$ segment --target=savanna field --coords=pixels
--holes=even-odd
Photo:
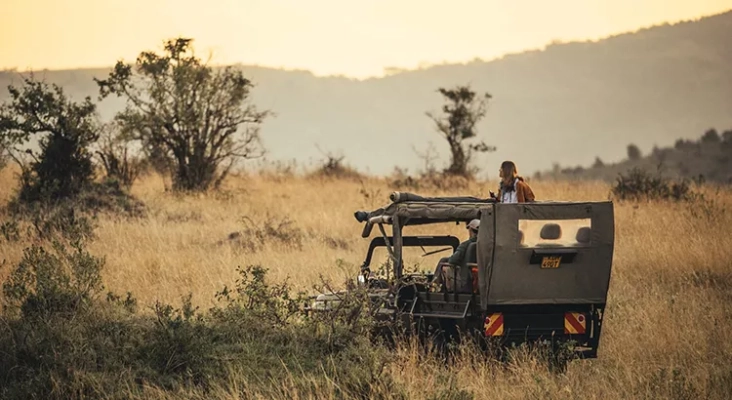
[[[4,351],[1,396],[20,399],[35,384],[49,398],[340,398],[479,399],[723,399],[732,396],[732,209],[732,189],[701,186],[706,200],[617,202],[615,210],[616,235],[614,262],[598,359],[572,361],[565,372],[550,371],[539,355],[519,348],[504,362],[478,356],[468,347],[449,365],[423,354],[409,343],[399,344],[396,350],[387,350],[340,331],[281,324],[270,330],[258,314],[237,314],[230,308],[216,315],[205,312],[218,303],[216,292],[237,286],[237,268],[258,265],[267,269],[266,280],[274,285],[287,280],[294,292],[310,291],[325,278],[341,289],[346,279],[354,278],[369,244],[360,235],[362,227],[352,213],[387,205],[389,192],[400,189],[424,195],[486,197],[497,182],[475,182],[462,189],[443,190],[430,187],[397,189],[389,178],[329,178],[272,172],[230,176],[219,190],[201,195],[181,195],[165,190],[165,181],[157,175],[144,176],[134,184],[130,193],[145,204],[144,216],[128,217],[101,213],[93,220],[95,237],[85,247],[92,256],[105,258],[100,278],[104,286],[93,300],[101,305],[75,319],[53,320],[45,328],[22,321],[12,311],[4,310],[0,333]],[[531,181],[538,200],[606,200],[611,192],[607,183]],[[0,281],[7,282],[29,246],[39,241],[26,236],[22,222],[19,238],[0,237]],[[4,204],[13,197],[18,182],[12,167],[0,171],[0,200]],[[188,294],[201,315],[187,318],[159,311],[162,302],[181,309]],[[408,232],[450,233],[464,240],[464,226],[447,225],[439,232],[422,228]],[[434,269],[434,261],[412,257],[406,264],[427,270]],[[120,306],[128,291],[137,301],[134,314]],[[117,302],[105,299],[109,290],[121,297]]]

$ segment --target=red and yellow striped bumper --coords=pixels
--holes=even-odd
[[[586,319],[585,315],[581,313],[571,312],[566,312],[564,318],[564,334],[586,334]]]
[[[485,336],[499,336],[503,335],[504,331],[504,319],[502,313],[496,313],[487,316],[485,320],[484,326],[485,332]]]

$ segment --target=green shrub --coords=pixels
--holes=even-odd
[[[639,168],[633,168],[626,175],[621,174],[617,179],[615,184],[612,188],[611,192],[614,197],[621,200],[671,200],[680,201],[696,199],[699,195],[693,191],[689,181],[685,179],[680,181],[672,181],[659,173],[653,175]]]
[[[134,156],[129,144],[133,141],[125,135],[118,123],[113,122],[103,125],[101,128],[100,136],[97,146],[96,153],[104,168],[107,180],[113,182],[128,191],[130,190],[134,182],[147,167],[147,163],[139,156]]]
[[[386,398],[400,395],[385,367],[387,358],[383,349],[369,341],[367,307],[354,296],[335,313],[308,317],[301,312],[302,293],[294,294],[288,282],[272,284],[266,280],[266,269],[254,265],[241,270],[236,286],[217,293],[220,304],[202,312],[191,304],[190,297],[184,298],[180,308],[158,302],[151,313],[138,314],[136,302],[129,292],[125,298],[109,292],[105,300],[98,295],[103,291],[99,278],[105,260],[92,257],[79,242],[70,249],[57,243],[49,250],[39,244],[26,249],[24,257],[13,269],[4,287],[6,301],[0,326],[0,392],[1,398],[64,398],[101,397],[122,398],[145,387],[156,387],[173,393],[192,390],[204,394],[235,379],[245,379],[253,392],[265,397],[279,394],[286,379],[300,394],[317,396],[324,387],[332,387],[338,397],[359,398]]]
[[[20,154],[23,153],[21,146],[35,137],[39,137],[40,152],[37,157],[27,148],[24,153],[31,154],[31,162],[22,164],[21,187],[19,198],[22,203],[51,202],[75,196],[93,181],[94,175],[92,156],[87,147],[98,139],[95,119],[96,107],[88,96],[81,104],[70,100],[59,86],[37,81],[32,76],[23,80],[24,84],[20,89],[9,85],[10,101],[0,107],[0,141],[4,150]]]
[[[140,213],[141,205],[124,191],[118,183],[96,183],[91,148],[99,138],[100,128],[96,119],[96,107],[88,96],[83,102],[77,103],[68,98],[61,87],[36,80],[32,76],[24,79],[23,87],[9,86],[10,101],[0,106],[0,159],[7,153],[12,155],[21,168],[20,187],[16,197],[10,204],[11,211],[33,216],[39,208],[50,208],[58,206],[69,206],[83,212],[104,209],[116,212],[123,211],[129,214]],[[122,184],[130,184],[137,172],[126,162],[114,171],[122,174]],[[36,154],[24,146],[33,139],[38,139],[40,151]],[[108,167],[114,169],[113,160],[106,159]],[[110,152],[116,154],[117,147],[112,146]]]
[[[105,260],[95,258],[84,249],[80,241],[73,243],[71,252],[61,241],[53,241],[51,252],[42,246],[35,244],[24,250],[23,257],[3,285],[3,294],[10,307],[19,310],[24,318],[35,319],[39,318],[44,319],[56,314],[73,314],[80,308],[89,307],[94,295],[102,289],[101,280],[101,269]]]

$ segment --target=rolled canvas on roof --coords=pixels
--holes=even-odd
[[[378,216],[387,215],[400,218],[402,222],[402,226],[422,224],[423,223],[434,223],[442,221],[468,221],[479,218],[480,210],[484,208],[489,208],[494,205],[490,203],[449,202],[437,202],[433,203],[410,201],[409,202],[393,203],[384,208],[379,208],[367,214],[367,221]],[[363,237],[367,237],[371,231],[371,224],[367,223],[362,234]]]
[[[474,203],[478,202],[487,203],[492,203],[496,201],[492,199],[481,199],[476,197],[468,196],[446,197],[425,197],[411,193],[405,192],[392,192],[390,195],[390,200],[394,203],[411,202],[434,203],[454,203],[467,202]]]

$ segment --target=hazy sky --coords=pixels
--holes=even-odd
[[[381,75],[385,67],[416,68],[422,63],[460,62],[477,58],[489,59],[506,53],[540,47],[553,40],[592,39],[665,22],[691,19],[732,9],[732,0],[360,0],[13,0],[0,0],[0,69],[54,69],[112,65],[120,57],[131,62],[141,50],[159,50],[163,40],[181,35],[194,38],[198,53],[204,55],[213,50],[215,63],[240,63],[277,67],[308,69],[319,75],[340,74],[356,77]]]

